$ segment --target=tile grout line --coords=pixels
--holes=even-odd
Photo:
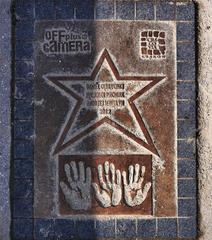
[[[94,3],[94,7],[93,11],[94,21],[96,20],[96,0]]]
[[[137,11],[136,13],[137,7],[137,1],[135,0],[134,3],[134,20],[138,19],[137,18]]]
[[[114,221],[115,225],[115,237],[117,237],[117,219],[115,217]]]
[[[116,0],[113,1],[114,5],[114,20],[116,20],[116,16],[117,18],[116,13]]]
[[[157,0],[154,0],[154,19],[156,22],[157,18]]]

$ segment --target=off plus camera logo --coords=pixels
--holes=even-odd
[[[55,54],[66,54],[73,55],[82,54],[87,54],[91,52],[91,42],[89,38],[89,36],[87,32],[82,32],[60,28],[58,29],[50,29],[45,30],[44,37],[44,41],[42,44],[42,50],[46,55]]]

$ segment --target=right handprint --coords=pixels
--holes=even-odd
[[[127,180],[127,176],[126,171],[123,171],[122,173],[124,188],[124,198],[128,206],[132,207],[140,205],[146,198],[149,191],[151,187],[151,183],[149,182],[145,184],[143,188],[142,189],[143,180],[144,182],[145,167],[138,164],[135,164],[135,166],[131,165],[129,166],[128,173],[128,182]]]

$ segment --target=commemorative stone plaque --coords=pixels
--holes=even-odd
[[[80,215],[107,215],[176,216],[176,109],[175,24],[171,22],[111,21],[37,21],[35,29],[35,64],[36,68],[35,99],[35,188],[34,211],[35,217],[71,216]]]

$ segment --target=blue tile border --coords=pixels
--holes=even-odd
[[[96,221],[95,236],[98,238],[114,238],[115,236],[115,221],[113,220],[98,220]]]
[[[153,0],[151,2],[151,0],[149,1],[137,1],[136,4],[136,20],[154,20],[155,18],[155,4]]]
[[[72,0],[58,0],[56,6],[55,5],[56,14],[55,12],[56,16],[56,19],[73,19],[74,17],[74,6],[73,2],[75,1]]]
[[[197,166],[195,165],[197,165],[195,160],[178,160],[178,178],[196,178],[196,172]]]
[[[187,19],[187,21],[195,19],[195,7],[194,3],[187,1],[189,2],[177,3],[176,10],[176,20],[181,20],[186,21]]]
[[[196,76],[195,67],[195,62],[186,63],[186,64],[183,62],[178,62],[177,65],[177,79],[180,80],[190,80],[195,81]]]
[[[24,100],[20,99],[19,101],[19,99],[15,101],[14,112],[15,110],[15,120],[32,120],[33,118],[34,113],[33,112],[33,105],[32,101],[28,101],[31,99]]]
[[[18,40],[22,40],[24,41],[29,40],[33,40],[34,34],[34,22],[33,20],[29,21],[28,19],[28,21],[24,20],[19,20],[21,21],[17,21],[16,26],[16,39]]]
[[[33,179],[34,170],[33,161],[28,159],[21,159],[23,160],[16,159],[18,160],[14,160],[14,178],[22,178],[20,179],[27,178],[25,179],[29,178]]]
[[[17,79],[21,79],[20,78],[24,79],[31,80],[33,75],[34,75],[33,64],[33,62],[31,61],[16,61],[15,66],[15,74]]]
[[[177,219],[174,218],[170,219],[164,218],[160,218],[162,219],[158,219],[158,230],[157,235],[158,237],[167,238],[176,238],[178,234],[177,231]]]
[[[136,220],[134,219],[117,219],[116,222],[116,236],[119,238],[131,238],[136,236]]]
[[[196,160],[196,89],[195,82],[196,78],[195,63],[195,8],[193,3],[184,1],[184,5],[174,1],[150,0],[129,1],[125,0],[97,0],[95,4],[93,0],[88,0],[77,2],[73,0],[46,1],[38,0],[16,0],[16,45],[15,82],[16,90],[15,94],[14,121],[14,158],[13,165],[14,171],[13,214],[12,234],[14,239],[77,239],[85,239],[125,237],[130,238],[139,237],[144,238],[159,237],[180,237],[184,238],[195,237],[197,233],[196,220]],[[33,128],[33,85],[34,69],[32,40],[33,42],[33,28],[34,20],[71,19],[93,19],[144,20],[177,21],[177,84],[178,140],[178,212],[179,218],[130,219],[75,221],[68,219],[33,219]]]
[[[64,240],[68,240],[75,239],[76,236],[74,235],[76,234],[75,229],[75,222],[73,220],[67,219],[56,219],[55,222],[55,235],[57,238],[59,240],[59,239]]]
[[[12,158],[11,149],[11,142],[12,138],[11,133],[11,114],[12,110],[11,101],[11,85],[12,81],[11,77],[12,71],[11,65],[12,57],[12,49],[11,45],[12,33],[12,21],[11,4],[11,0],[1,1],[0,14],[0,49],[1,61],[0,74],[1,78],[0,83],[0,131],[1,129],[0,138],[0,207],[0,238],[5,239],[9,239],[10,232],[11,210],[10,195],[11,191],[10,187],[11,165],[11,156]]]
[[[113,19],[114,17],[114,1],[112,0],[104,1],[106,0],[99,0],[94,4],[96,5],[95,9],[96,15],[96,19]]]
[[[188,120],[195,122],[196,122],[196,103],[197,102],[188,100],[184,101],[179,101],[178,99],[177,106],[177,118],[180,119]]]
[[[16,18],[19,19],[32,19],[33,16],[34,18],[34,0],[27,0],[29,1],[23,0],[16,0]]]
[[[196,238],[197,236],[197,222],[196,218],[179,218],[179,237],[182,238]]]
[[[30,140],[15,140],[14,143],[14,159],[31,158],[32,160],[33,156],[33,142]]]
[[[55,236],[55,220],[53,219],[36,219],[34,222],[34,239],[39,240],[43,240],[47,239],[49,240],[53,240]]]
[[[32,85],[33,86],[32,82],[24,80],[23,80],[18,81],[17,79],[15,86],[15,98],[18,99],[25,99],[32,100],[33,94],[33,89]]]
[[[187,158],[192,159],[196,158],[196,143],[195,139],[190,139],[186,140],[186,139],[184,140],[178,140],[177,144],[178,146],[177,145],[178,154],[177,152],[178,158],[179,159],[183,159]]]
[[[178,216],[181,217],[195,217],[197,213],[197,200],[195,199],[178,199]]]
[[[14,201],[13,210],[13,217],[16,218],[32,218],[33,216],[33,199],[32,199],[26,198],[28,199],[17,199]]]
[[[197,183],[196,179],[178,179],[178,197],[191,197],[195,198],[196,196],[196,187]]]
[[[76,231],[75,233],[77,238],[82,239],[86,239],[84,240],[90,239],[88,240],[93,239],[95,238],[95,232],[94,228],[95,224],[94,220],[79,220],[77,221],[76,222]]]
[[[15,59],[18,60],[32,60],[33,54],[33,46],[32,42],[25,42],[17,40],[16,43],[16,52]]]
[[[94,19],[94,9],[95,1],[93,0],[86,0],[82,1],[79,1],[76,8],[76,19],[90,19],[90,20]]]
[[[142,238],[143,236],[144,238],[151,237],[155,237],[156,235],[156,219],[139,219],[137,223],[137,236]]]
[[[18,219],[13,219],[12,226],[11,235],[12,233],[13,240],[18,240],[25,239],[32,240],[33,238],[33,219],[24,219],[16,218]]]
[[[194,22],[178,22],[177,25],[177,41],[195,41],[195,26]]]
[[[116,1],[116,19],[129,20],[133,20],[135,16],[135,8],[134,1],[132,0],[119,0],[121,1]]]
[[[175,1],[171,1],[167,0],[168,1],[159,1],[157,2],[156,11],[156,19],[159,20],[174,20],[175,18]]]
[[[35,19],[42,20],[47,19],[45,20],[50,20],[55,19],[55,2],[51,0],[44,0],[46,1],[40,0],[34,0],[35,2]]]

